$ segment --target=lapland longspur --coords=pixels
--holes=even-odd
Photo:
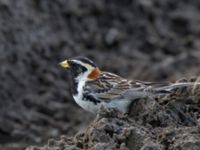
[[[147,97],[154,97],[154,96],[170,94],[174,89],[181,87],[190,86],[194,84],[189,82],[183,83],[156,83],[139,81],[135,81],[129,80],[115,74],[108,72],[101,71],[93,61],[87,58],[83,57],[78,57],[65,60],[60,63],[63,68],[71,70],[72,79],[73,83],[73,97],[77,104],[81,106],[85,110],[95,113],[101,106],[112,108],[116,108],[120,110],[125,113],[128,111],[129,106],[134,100]]]

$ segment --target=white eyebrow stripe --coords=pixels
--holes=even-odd
[[[89,70],[93,70],[95,68],[89,64],[84,63],[78,60],[72,60],[72,61],[85,67]]]
[[[78,64],[83,65],[81,61],[77,60],[71,60],[74,62]]]

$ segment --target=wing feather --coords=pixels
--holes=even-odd
[[[95,80],[87,82],[85,87],[84,91],[87,91],[98,99],[104,100],[108,102],[108,101],[116,99],[121,99],[123,94],[129,89],[132,88],[132,81],[127,80],[117,75],[106,72],[104,72]]]
[[[166,94],[166,93],[170,91],[157,91],[154,89],[159,89],[159,87],[168,86],[171,84],[169,83],[158,83],[146,82],[135,80],[137,81],[131,81],[123,78],[115,74],[110,73],[106,72],[103,72],[97,79],[90,81],[87,82],[85,86],[83,91],[84,91],[96,98],[96,99],[103,100],[106,102],[108,102],[111,100],[120,100],[118,99],[132,100],[137,98],[149,96],[151,94],[158,92]]]

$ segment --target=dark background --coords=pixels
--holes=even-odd
[[[67,72],[60,68],[58,63],[65,58],[77,56],[86,56],[90,58],[95,62],[104,70],[111,71],[129,79],[136,79],[148,81],[170,81],[185,77],[197,76],[200,72],[200,0],[117,0],[113,1],[105,0],[28,0],[0,0],[0,149],[23,149],[29,145],[46,143],[49,138],[64,135],[70,136],[83,129],[87,126],[94,116],[88,113],[77,106],[73,100],[70,93],[70,78]]]

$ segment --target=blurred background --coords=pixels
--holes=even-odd
[[[135,79],[149,81],[171,81],[179,79],[183,77],[190,77],[199,75],[200,71],[200,0],[117,0],[113,1],[105,0],[17,0],[0,0],[0,149],[20,150],[29,145],[42,144],[52,137],[56,138],[62,135],[70,136],[85,128],[94,117],[94,116],[78,107],[73,100],[70,91],[70,77],[66,71],[59,67],[58,63],[66,58],[77,56],[87,56],[99,65],[101,69],[113,72],[130,79]]]

